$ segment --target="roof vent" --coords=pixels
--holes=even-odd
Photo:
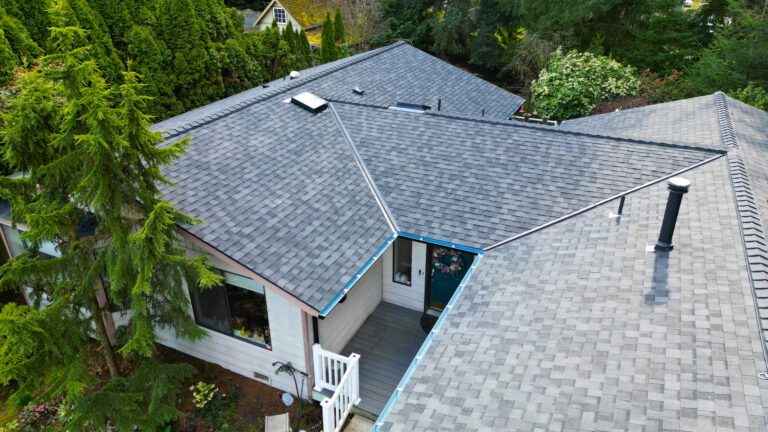
[[[659,237],[654,249],[658,251],[668,251],[673,249],[672,239],[683,195],[688,192],[690,181],[680,177],[672,177],[668,182],[669,195]]]
[[[309,92],[304,92],[300,94],[291,98],[291,102],[301,107],[314,114],[318,113],[326,109],[328,104],[327,101]]]
[[[410,103],[402,102],[398,102],[395,106],[389,108],[393,109],[411,111],[424,112],[431,109],[431,106],[419,104]]]
[[[294,70],[295,71],[291,71],[289,74],[291,80],[296,79],[300,77],[300,73],[299,72]]]
[[[352,89],[353,93],[354,93],[358,95],[364,95],[365,91],[362,89],[358,87],[355,87]]]

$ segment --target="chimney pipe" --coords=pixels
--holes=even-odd
[[[439,97],[438,102],[438,106],[437,110],[440,111],[441,111],[441,100]]]
[[[655,246],[655,250],[660,251],[668,251],[673,249],[672,239],[683,195],[688,192],[690,181],[680,177],[675,177],[668,180],[669,195],[660,233],[659,238]]]

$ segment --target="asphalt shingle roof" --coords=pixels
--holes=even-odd
[[[407,95],[426,103],[441,97],[446,111],[459,113],[486,108],[486,113],[502,119],[522,102],[521,98],[403,43],[396,44],[303,71],[299,79],[274,81],[267,88],[259,87],[153,125],[152,130],[161,131],[172,142],[187,136],[193,137],[187,154],[163,172],[174,185],[163,189],[163,197],[187,214],[205,221],[201,224],[186,228],[194,235],[319,311],[323,310],[393,233],[358,165],[353,151],[330,111],[314,116],[296,106],[282,101],[307,90],[327,99],[360,99],[389,106]],[[358,86],[365,90],[365,96],[353,95],[352,88]]]
[[[691,166],[719,154],[711,151],[608,138],[588,134],[564,132],[550,127],[531,127],[515,122],[497,122],[418,113],[335,102],[335,107],[354,144],[365,162],[392,213],[400,231],[480,249],[484,248],[603,200]]]
[[[561,127],[566,130],[605,134],[609,136],[673,143],[718,149],[724,149],[721,137],[713,95],[692,98],[615,112],[569,120],[562,123]]]
[[[315,116],[292,104],[277,102],[251,106],[233,115],[194,129],[187,155],[164,170],[164,174],[175,185],[163,188],[163,197],[185,213],[205,221],[187,228],[194,235],[318,310],[326,306],[392,233],[331,113],[325,112]]]
[[[615,203],[598,208],[487,252],[432,342],[380,430],[390,431],[577,430],[767,430],[768,383],[756,375],[766,370],[762,347],[757,341],[758,328],[744,248],[726,159],[722,158],[685,174],[693,183],[683,202],[675,234],[675,249],[668,253],[646,252],[657,238],[668,193],[662,183],[628,195],[620,222],[606,216]]]

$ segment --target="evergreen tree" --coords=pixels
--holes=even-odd
[[[334,38],[336,43],[342,44],[346,43],[345,34],[345,29],[342,15],[339,7],[336,7],[335,13],[333,21],[334,31]]]
[[[149,106],[149,113],[156,118],[166,118],[169,112],[180,112],[183,108],[174,97],[172,90],[173,84],[170,80],[167,72],[171,66],[168,60],[172,55],[162,42],[158,40],[150,27],[136,24],[126,35],[126,49],[125,56],[130,65],[130,69],[142,75],[143,93],[152,98],[152,102]]]
[[[210,287],[221,279],[207,268],[202,257],[189,259],[179,244],[176,225],[196,222],[157,198],[159,184],[166,182],[160,168],[182,155],[186,140],[159,147],[160,135],[149,131],[137,75],[125,72],[122,86],[112,88],[102,76],[89,48],[82,46],[87,32],[70,27],[52,29],[51,38],[56,53],[44,58],[36,72],[23,74],[16,80],[18,94],[9,101],[1,133],[6,142],[5,159],[22,178],[0,178],[0,195],[12,203],[12,222],[24,221],[28,229],[22,236],[32,246],[0,267],[0,288],[5,290],[20,286],[29,286],[33,307],[8,304],[0,312],[0,384],[17,383],[13,399],[19,402],[35,394],[39,401],[63,397],[70,407],[68,429],[81,431],[85,426],[102,429],[107,417],[122,430],[152,430],[180,415],[173,402],[182,380],[194,371],[187,365],[159,365],[152,359],[157,327],[170,327],[178,337],[198,340],[206,335],[191,318],[184,283]],[[102,316],[107,306],[100,301],[100,289],[118,306],[132,312],[123,346],[116,353],[110,343]],[[98,340],[112,378],[96,392],[87,391],[99,381],[89,372],[90,350],[85,346],[92,335]],[[121,376],[119,356],[144,358],[136,371],[128,377]],[[54,242],[61,256],[51,257],[39,253],[40,242]],[[95,221],[95,231],[83,235],[77,227],[85,219]],[[105,288],[99,281],[103,275],[110,281]]]
[[[307,37],[306,33],[303,28],[299,34],[299,47],[302,59],[303,64],[303,68],[311,67],[313,64],[313,57],[310,44]]]
[[[338,52],[335,40],[335,30],[329,13],[327,13],[326,18],[322,25],[321,36],[321,58],[324,64],[335,60],[338,58]]]
[[[22,58],[31,61],[42,54],[42,50],[32,38],[27,30],[18,19],[12,16],[8,15],[4,9],[0,7],[0,28],[4,33],[5,37],[15,53],[19,61],[16,65],[20,65]]]
[[[51,5],[51,0],[3,0],[1,4],[7,13],[20,21],[36,44],[43,47],[47,42],[49,33],[48,29],[51,25],[51,18],[48,12]]]
[[[6,38],[4,32],[0,29],[0,85],[4,85],[10,82],[13,75],[13,71],[16,67],[18,63],[18,59],[13,52],[10,44]]]
[[[172,111],[173,115],[200,106],[217,99],[223,94],[222,84],[218,67],[207,48],[210,41],[202,23],[196,14],[191,0],[161,0],[158,13],[158,23],[156,29],[157,36],[167,47],[172,55],[170,71],[165,71],[173,76],[172,89],[175,98],[178,102]]]
[[[104,76],[111,83],[117,83],[122,79],[123,65],[112,43],[110,34],[102,18],[91,8],[86,0],[58,0],[52,8],[51,17],[55,24],[62,27],[71,26],[87,30],[86,37],[92,48],[92,54]]]
[[[445,13],[444,19],[435,24],[433,33],[434,37],[434,43],[433,48],[436,53],[442,57],[449,56],[466,57],[469,52],[469,39],[473,24],[470,18],[469,7],[470,3],[469,0],[455,0],[450,3]]]
[[[475,27],[477,30],[474,37],[470,41],[470,63],[478,65],[487,68],[494,68],[497,64],[497,57],[500,51],[496,36],[497,22],[496,0],[481,0],[476,12]]]

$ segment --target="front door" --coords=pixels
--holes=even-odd
[[[455,249],[430,244],[428,245],[427,294],[426,305],[428,311],[441,312],[448,303],[469,269],[474,259],[473,254]]]

